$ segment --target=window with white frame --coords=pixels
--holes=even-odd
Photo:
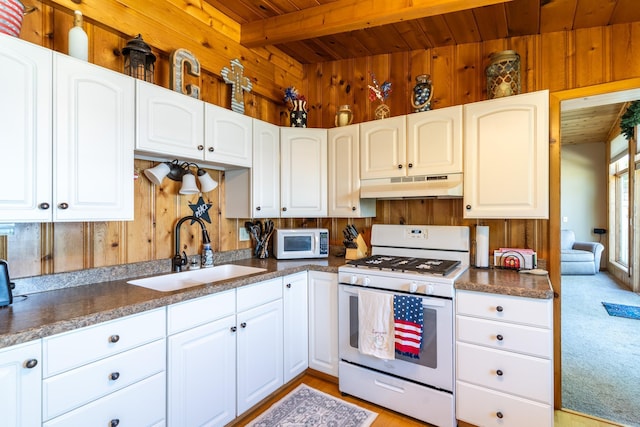
[[[613,232],[611,237],[613,241],[613,250],[610,254],[611,261],[616,263],[625,268],[629,268],[629,157],[626,153],[610,163],[610,200],[611,204],[610,217],[610,228]]]

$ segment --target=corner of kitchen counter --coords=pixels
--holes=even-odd
[[[547,299],[552,299],[554,295],[550,280],[548,275],[542,275],[524,274],[514,270],[490,268],[479,268],[471,267],[455,281],[454,286],[456,290],[464,290],[517,296],[530,298]]]

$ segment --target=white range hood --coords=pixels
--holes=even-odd
[[[374,179],[361,180],[360,198],[392,199],[419,198],[460,198],[463,194],[463,173],[456,173],[452,174],[390,178]]]

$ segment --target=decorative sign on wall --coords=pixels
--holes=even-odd
[[[204,220],[211,224],[211,220],[208,212],[212,205],[211,203],[205,203],[205,202],[202,196],[200,196],[196,204],[189,203],[189,207],[192,209],[194,217]],[[191,224],[195,223],[195,221],[192,221]]]
[[[230,61],[231,65],[231,69],[224,67],[221,71],[221,75],[225,82],[232,85],[231,108],[234,111],[238,113],[244,114],[244,103],[243,90],[250,91],[252,87],[252,84],[249,78],[243,76],[244,68],[239,59],[236,58]]]
[[[200,66],[199,62],[191,52],[185,49],[181,48],[174,51],[171,55],[171,61],[170,65],[171,69],[171,79],[170,84],[172,90],[182,93],[197,99],[200,99],[200,87],[189,84],[183,87],[184,83],[183,74],[185,70],[185,65],[188,74],[196,77],[200,77]]]

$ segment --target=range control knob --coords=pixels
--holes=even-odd
[[[409,286],[409,292],[411,293],[415,293],[417,290],[418,286],[415,282],[411,282]]]
[[[433,284],[428,284],[426,288],[426,293],[429,295],[433,295],[435,292],[435,288]]]
[[[355,275],[351,275],[350,280],[350,284],[354,285],[357,284],[358,280],[357,276],[354,274]]]
[[[363,282],[363,286],[368,286],[370,285],[371,279],[368,277],[364,277]]]

